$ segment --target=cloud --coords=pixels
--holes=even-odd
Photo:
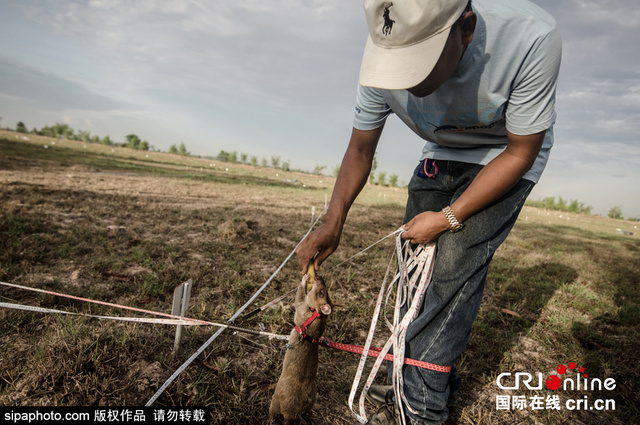
[[[93,92],[76,83],[54,75],[45,73],[15,61],[0,56],[0,93],[12,97],[25,99],[30,102],[36,107],[45,108],[78,109],[84,109],[96,111],[102,111],[126,108],[131,106],[105,96]]]
[[[557,96],[557,106],[558,118],[555,129],[556,141],[548,172],[552,173],[555,167],[562,167],[565,172],[571,170],[585,176],[582,181],[585,186],[595,187],[588,180],[602,173],[610,173],[613,167],[619,175],[635,175],[630,170],[640,165],[640,145],[637,138],[640,132],[640,57],[632,53],[640,42],[640,9],[635,2],[627,0],[568,0],[559,2],[554,0],[535,1],[549,11],[557,20],[563,38],[563,56]],[[592,166],[577,168],[575,161]]]
[[[312,103],[327,106],[332,102],[325,95],[332,90],[343,91],[347,87],[352,97],[366,28],[359,9],[340,0],[318,1],[289,0],[276,2],[244,0],[214,2],[178,0],[163,1],[147,0],[132,2],[121,0],[78,2],[49,0],[41,2],[28,1],[18,4],[25,16],[57,33],[81,40],[86,50],[99,51],[105,62],[101,72],[107,75],[105,91],[120,92],[122,98],[147,102],[162,101],[170,97],[183,103],[193,102],[204,104],[214,96],[217,104],[233,108],[242,101],[245,107],[252,104],[271,109],[284,110],[297,103]],[[352,25],[354,21],[362,21],[361,27]]]
[[[186,58],[193,53],[193,45],[203,49],[198,53],[206,55],[221,49],[244,49],[261,46],[259,50],[276,51],[290,45],[338,40],[351,30],[354,17],[354,8],[339,0],[325,1],[288,1],[270,2],[247,0],[223,1],[159,0],[141,0],[134,2],[123,0],[98,1],[94,0],[84,3],[60,0],[46,0],[41,2],[27,1],[17,5],[27,17],[60,33],[82,38],[92,44],[109,50],[122,52],[159,63]]]

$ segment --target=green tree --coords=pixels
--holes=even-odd
[[[567,205],[565,200],[561,197],[559,197],[558,200],[556,207],[556,209],[560,210],[561,211],[567,211]]]
[[[178,149],[178,153],[181,155],[189,155],[189,153],[186,148],[186,144],[185,146],[184,142],[181,142]]]
[[[552,210],[556,209],[555,197],[545,197],[542,202],[543,208]]]
[[[16,126],[16,132],[23,133],[28,133],[28,131],[26,125],[21,121],[19,121]]]
[[[313,170],[312,174],[317,175],[322,175],[322,171],[326,168],[326,166],[322,166],[316,165]]]
[[[369,182],[370,184],[374,184],[375,182],[375,172],[377,169],[378,164],[377,161],[377,154],[375,154],[373,159],[370,173],[369,178]]]
[[[112,140],[111,140],[109,135],[107,135],[103,137],[100,142],[101,143],[105,145],[111,145],[113,144]]]
[[[229,162],[229,153],[223,150],[222,149],[216,157],[217,160],[223,162]]]
[[[571,200],[568,206],[568,212],[574,213],[578,213],[580,210],[580,206],[578,201],[576,200]]]
[[[255,156],[251,156],[250,160],[250,164],[253,166],[257,166],[257,157]]]
[[[59,138],[72,139],[74,136],[74,130],[67,124],[61,123],[57,123],[52,127],[53,137]]]
[[[237,151],[234,151],[230,153],[228,159],[229,162],[234,164],[237,163],[238,159],[238,155]]]
[[[620,219],[620,220],[624,219],[623,215],[622,214],[621,206],[614,206],[609,210],[608,217],[614,219]]]
[[[127,147],[134,149],[140,149],[141,141],[139,137],[134,134],[130,134],[126,136],[127,143]]]
[[[178,149],[176,145],[177,144],[172,144],[169,148],[169,153],[174,154],[178,154]]]
[[[265,158],[261,158],[261,166],[263,167],[267,167],[268,163],[267,159]]]
[[[383,186],[387,186],[386,177],[386,173],[381,171],[381,172],[378,173],[377,182],[377,184]]]
[[[282,163],[281,168],[282,171],[290,171],[290,163],[287,161],[286,161]]]
[[[55,133],[54,132],[53,127],[49,126],[44,126],[46,127],[42,127],[42,129],[37,133],[40,135],[48,137],[56,137]]]
[[[247,163],[248,155],[247,153],[241,153],[240,155],[240,159],[242,164],[246,164]]]
[[[86,143],[89,143],[91,140],[90,131],[79,130],[77,136],[79,139]]]
[[[140,150],[147,151],[149,150],[149,145],[148,141],[144,140],[146,141],[142,141],[142,143],[140,145]]]
[[[333,168],[333,177],[337,178],[339,174],[341,166],[340,163]]]
[[[398,175],[394,173],[389,176],[389,182],[390,186],[395,187],[399,186],[398,185],[398,180],[399,176]]]
[[[272,168],[279,168],[280,164],[280,160],[281,158],[280,156],[272,155],[271,158],[271,162]]]

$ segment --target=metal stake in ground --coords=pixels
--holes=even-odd
[[[172,312],[171,314],[175,316],[185,317],[186,311],[189,305],[191,289],[193,281],[190,278],[188,281],[181,284],[174,290]],[[183,325],[177,325],[173,351],[174,356],[178,352],[180,343],[181,342]]]
[[[223,332],[224,328],[221,328],[213,335],[181,366],[177,369],[144,406],[148,407],[151,406],[173,381],[178,376]],[[235,319],[239,317],[242,313],[259,295],[270,283],[295,253],[297,248],[311,232],[326,210],[318,216],[307,232],[289,255],[277,269],[269,278],[252,296],[227,322],[227,324],[233,323]]]

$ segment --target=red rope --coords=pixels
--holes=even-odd
[[[452,366],[442,366],[422,361],[405,358],[403,363],[410,365],[426,369],[447,373],[451,372]],[[346,344],[333,342],[323,338],[320,342],[329,347],[340,350],[359,354],[363,354],[364,347],[360,346]],[[368,353],[368,356],[375,357],[379,356],[381,348],[377,347],[371,347]],[[390,361],[394,360],[392,354],[388,354],[383,358]]]

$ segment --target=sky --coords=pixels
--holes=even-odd
[[[361,1],[322,0],[1,0],[0,11],[0,126],[14,128],[20,120],[30,129],[60,123],[120,142],[131,132],[161,151],[183,141],[192,154],[216,156],[222,149],[269,159],[278,155],[293,168],[311,170],[321,165],[329,175],[342,159],[351,132],[357,80],[367,29]],[[534,0],[556,18],[563,38],[563,56],[557,94],[555,144],[546,171],[529,198],[560,197],[593,206],[593,213],[606,215],[611,208],[618,205],[626,218],[640,217],[640,10],[638,0]],[[399,175],[399,181],[407,183],[420,155],[423,142],[393,115],[388,121],[377,151],[378,171]]]

